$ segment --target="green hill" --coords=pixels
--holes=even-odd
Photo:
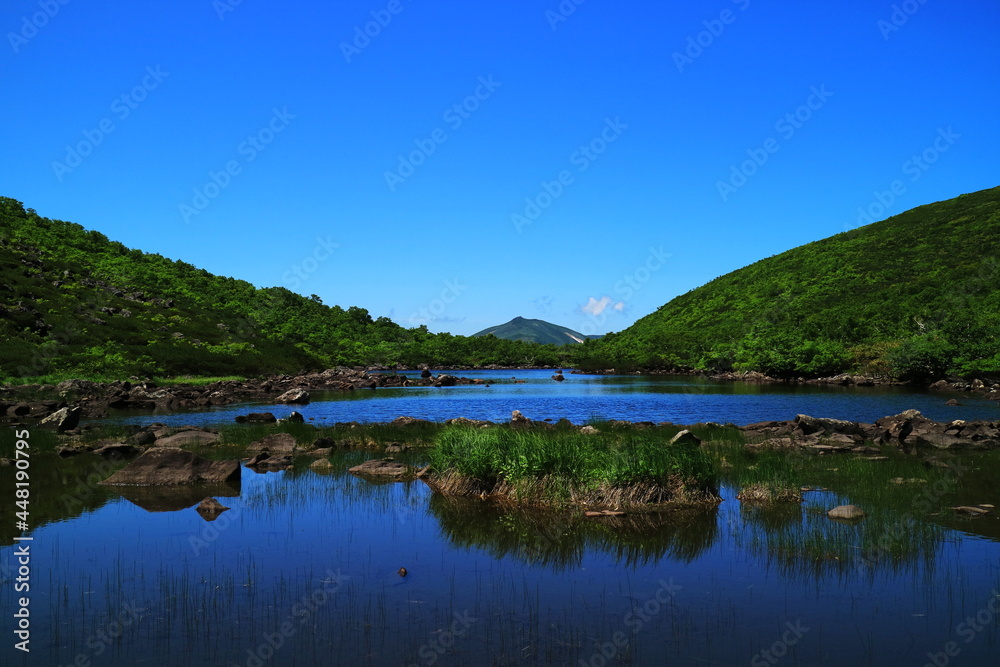
[[[588,336],[567,328],[563,327],[538,319],[528,319],[520,317],[515,317],[507,323],[485,329],[472,335],[478,337],[492,335],[501,339],[553,345],[579,344],[584,342]]]
[[[1000,372],[1000,188],[994,188],[913,209],[894,217],[784,252],[723,276],[672,300],[625,330],[579,348],[577,358],[581,367],[709,369],[759,370],[777,376],[815,376],[854,371],[920,381],[950,375],[974,376]]]
[[[258,289],[247,282],[211,274],[186,263],[128,248],[80,225],[42,217],[12,198],[0,198],[0,382],[27,377],[77,377],[120,379],[130,376],[225,375],[255,375],[355,365],[430,363],[434,366],[544,364],[564,363],[555,347],[489,338],[474,338],[430,333],[424,326],[407,330],[385,317],[373,318],[363,308],[324,305],[317,296],[305,297],[283,288]]]

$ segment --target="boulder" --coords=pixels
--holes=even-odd
[[[125,467],[99,484],[106,485],[174,485],[203,483],[208,484],[220,484],[238,482],[240,478],[240,465],[238,460],[213,461],[180,449],[159,447],[146,451]]]
[[[248,452],[267,452],[272,455],[279,454],[291,454],[295,452],[297,448],[297,444],[295,438],[291,434],[283,433],[277,433],[265,437],[248,445]]]
[[[286,422],[291,423],[304,423],[305,421],[304,416],[300,413],[296,411],[292,411],[289,415],[285,420]]]
[[[434,386],[441,387],[449,387],[457,385],[458,379],[454,376],[443,374],[439,374],[435,381]]]
[[[946,401],[945,405],[948,406],[959,406],[962,404],[956,399],[951,399],[947,401]]]
[[[510,424],[514,427],[529,426],[532,424],[532,421],[523,415],[520,411],[516,409],[512,411],[511,416]]]
[[[206,446],[216,444],[221,440],[218,434],[200,430],[187,430],[162,438],[158,438],[155,442],[155,446],[160,447],[175,448],[187,446]]]
[[[833,519],[856,520],[863,518],[865,516],[865,512],[860,508],[854,505],[844,505],[833,508],[827,512],[828,516]]]
[[[97,449],[94,453],[108,460],[121,460],[134,457],[139,454],[139,449],[133,445],[122,443],[117,444],[109,444]]]
[[[285,392],[275,399],[275,403],[290,404],[305,405],[310,402],[310,395],[305,389],[297,388]]]
[[[823,435],[840,434],[856,436],[862,439],[865,435],[863,428],[857,423],[848,421],[824,418],[816,418],[800,414],[794,420],[794,430],[804,435],[819,434]]]
[[[390,425],[396,427],[408,427],[432,425],[434,423],[427,420],[406,416],[401,416],[390,422]]]
[[[598,429],[591,425],[586,425],[581,427],[579,433],[586,435],[595,435],[600,433]]]
[[[1000,447],[1000,424],[980,421],[970,422],[959,420],[946,423],[936,422],[925,417],[917,410],[908,410],[898,415],[885,417],[876,421],[874,428],[876,444],[887,444],[908,449],[932,447],[939,449],[986,449]]]
[[[409,466],[390,459],[373,459],[349,469],[352,474],[366,476],[400,478],[409,476],[413,474],[413,469]]]
[[[701,439],[696,436],[688,430],[683,430],[678,433],[669,441],[668,446],[679,445],[689,445],[700,446],[702,442]]]
[[[67,406],[42,419],[38,425],[42,427],[54,427],[60,433],[70,430],[75,429],[79,423],[82,411],[80,407],[74,406]]]
[[[140,447],[151,445],[156,441],[156,435],[150,430],[144,429],[126,438],[125,443],[133,446]]]

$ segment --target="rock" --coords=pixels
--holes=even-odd
[[[75,406],[71,407],[67,406],[42,419],[39,423],[39,427],[54,427],[60,433],[70,430],[75,429],[79,423],[82,411],[79,407]]]
[[[854,505],[844,505],[833,508],[827,512],[828,516],[835,519],[856,520],[863,518],[865,515],[864,511],[860,508]]]
[[[461,417],[450,419],[445,421],[445,425],[454,425],[471,427],[484,428],[494,425],[493,422],[482,420],[477,420]]]
[[[272,455],[279,454],[290,454],[295,452],[297,448],[297,444],[295,438],[291,434],[283,433],[277,433],[265,437],[250,444],[247,450],[249,452],[267,452]]]
[[[679,445],[689,445],[700,446],[702,442],[701,439],[696,436],[688,430],[683,430],[678,433],[669,441],[668,446]]]
[[[240,461],[213,461],[183,450],[175,448],[156,447],[145,452],[128,465],[99,484],[106,485],[173,485],[201,483],[216,484],[240,482]]]
[[[590,425],[586,425],[581,427],[579,433],[586,435],[592,435],[599,434],[599,430],[594,427],[595,426]]]
[[[816,418],[800,414],[794,420],[794,430],[804,435],[820,434],[825,435],[840,434],[854,436],[861,438],[865,437],[865,433],[858,423],[848,421],[824,418]]]
[[[429,379],[433,376],[432,372],[428,369],[424,368],[421,372],[421,378],[425,379]]]
[[[557,382],[561,382],[565,381],[565,378],[560,371],[550,377]]]
[[[220,441],[219,434],[198,430],[187,430],[165,437],[156,439],[155,446],[160,447],[174,448],[188,446],[207,446],[216,444]]]
[[[409,448],[407,445],[398,443],[390,443],[385,447],[385,451],[387,454],[396,453],[401,453],[408,450]]]
[[[333,468],[333,464],[326,458],[320,458],[309,465],[309,468],[315,471],[320,472],[330,472]]]
[[[236,417],[235,420],[238,423],[275,423],[277,420],[273,414],[269,412],[265,412],[263,413],[251,413],[245,416],[241,415]]]
[[[946,401],[945,405],[948,406],[959,406],[962,404],[956,399],[951,399],[947,401]]]
[[[390,422],[390,426],[401,427],[427,426],[433,424],[433,422],[427,420],[406,416],[401,416]]]
[[[526,417],[518,410],[513,410],[511,416],[510,424],[515,427],[520,426],[530,426],[532,422]]]
[[[966,506],[958,506],[950,508],[957,512],[972,516],[982,516],[988,514],[991,510],[980,507]]]
[[[56,448],[57,455],[61,458],[68,458],[76,456],[82,453],[81,450],[71,447],[61,446]]]
[[[249,467],[255,467],[259,465],[266,460],[270,458],[270,454],[266,452],[261,452],[248,460],[246,465]]]
[[[282,394],[275,399],[276,403],[290,404],[307,405],[310,401],[310,396],[308,392],[303,389],[297,388],[288,391]]]
[[[221,513],[230,509],[220,503],[213,497],[207,497],[199,503],[196,510],[206,521],[214,521]]]
[[[455,386],[458,382],[458,378],[450,375],[444,374],[439,374],[436,379],[434,386],[441,387],[448,387]]]
[[[408,466],[390,459],[373,459],[349,469],[349,472],[358,475],[378,477],[386,477],[399,478],[408,476],[413,474],[413,470]]]
[[[108,460],[121,460],[134,457],[139,454],[139,449],[133,445],[123,443],[119,444],[109,444],[99,448],[94,453]]]
[[[898,477],[890,479],[890,483],[898,485],[909,484],[926,484],[927,480],[920,478],[907,478]]]
[[[312,446],[317,449],[312,452],[314,455],[316,451],[325,449],[328,450],[337,446],[337,442],[331,438],[327,437],[319,437],[313,442]]]
[[[144,429],[128,437],[125,441],[126,444],[142,447],[154,444],[156,440],[156,436],[152,431]]]
[[[898,415],[886,417],[876,421],[874,427],[876,444],[888,444],[908,449],[932,447],[939,449],[987,449],[1000,447],[1000,423],[980,421],[969,422],[958,420],[942,424],[929,419],[916,410],[908,410]]]
[[[296,411],[292,411],[285,421],[291,423],[304,423],[305,421],[304,416],[300,413]]]

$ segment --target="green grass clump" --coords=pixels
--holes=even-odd
[[[704,500],[717,497],[716,470],[712,460],[695,444],[668,445],[665,435],[654,430],[637,430],[589,435],[574,431],[513,429],[507,428],[476,429],[454,427],[443,430],[429,456],[437,475],[452,480],[451,488],[472,492],[510,496],[520,500],[530,500],[533,493],[540,502],[567,500],[583,504],[631,504],[641,498],[660,502]]]

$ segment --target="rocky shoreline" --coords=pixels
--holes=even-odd
[[[914,383],[887,377],[845,373],[832,376],[816,378],[778,378],[755,371],[728,371],[724,372],[665,370],[656,370],[621,372],[611,369],[588,371],[572,370],[570,374],[587,375],[612,375],[616,374],[637,375],[671,375],[704,377],[711,380],[723,382],[742,382],[788,384],[827,385],[868,387],[877,386],[907,386],[935,391],[970,393],[975,396],[992,400],[1000,400],[1000,383],[992,383],[977,379],[969,381],[958,379],[942,379],[932,383]]]
[[[308,391],[342,391],[375,390],[379,388],[417,386],[434,386],[439,387],[484,384],[482,380],[443,374],[434,374],[424,368],[421,378],[410,378],[378,368],[353,368],[340,367],[319,372],[294,375],[282,375],[242,381],[219,381],[204,385],[178,384],[159,386],[153,382],[140,380],[105,383],[82,380],[67,380],[56,385],[29,385],[0,387],[0,423],[13,424],[45,419],[64,409],[72,410],[80,418],[104,418],[113,409],[154,410],[164,412],[174,410],[212,407],[252,401],[303,404],[308,402]]]

